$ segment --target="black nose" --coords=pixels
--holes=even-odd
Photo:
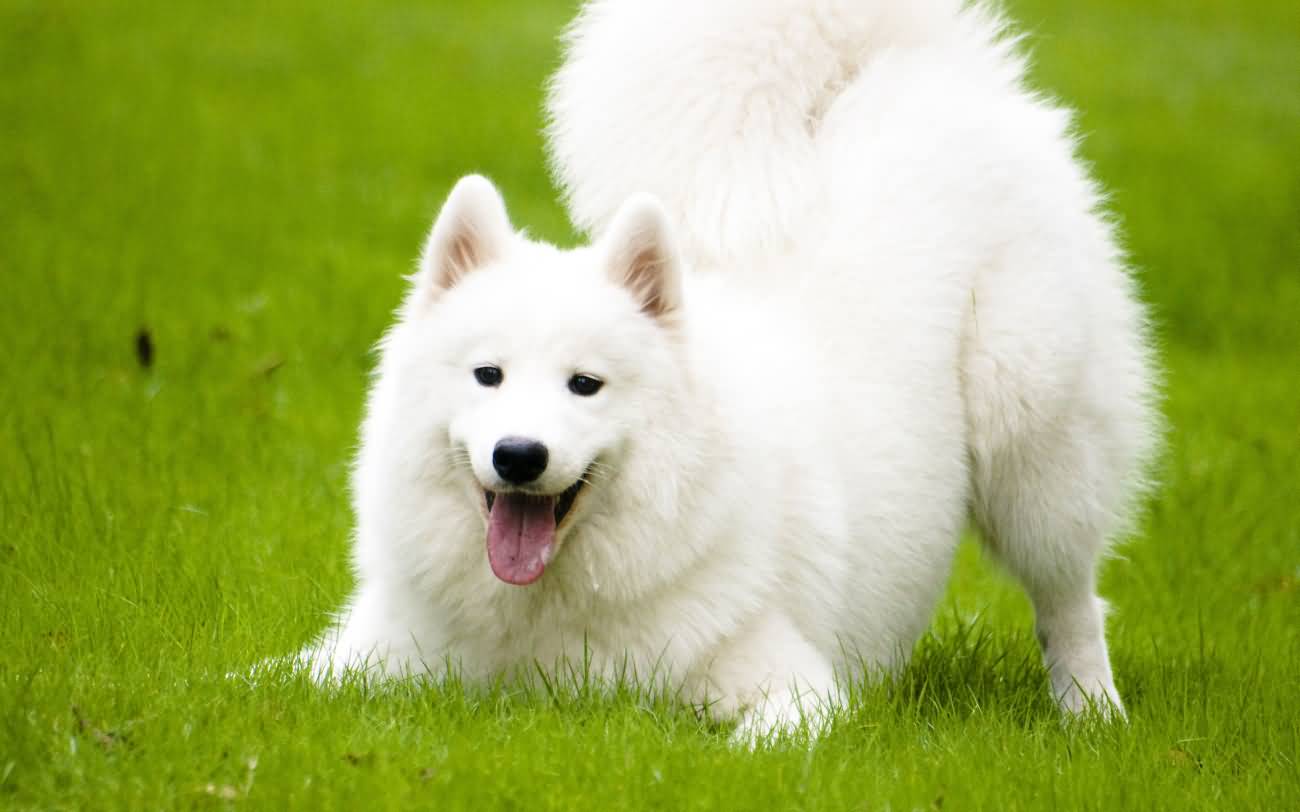
[[[522,485],[536,480],[546,469],[548,462],[548,451],[545,445],[534,440],[517,437],[507,437],[499,441],[494,448],[492,461],[497,473],[505,480],[513,484]]]

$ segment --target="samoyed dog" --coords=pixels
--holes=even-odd
[[[1069,114],[1023,86],[1024,63],[1002,21],[984,7],[944,0],[591,0],[573,23],[549,99],[551,154],[575,222],[595,236],[588,245],[564,251],[517,233],[497,190],[481,176],[461,180],[438,215],[397,322],[383,341],[354,475],[356,592],[333,629],[303,654],[320,677],[355,669],[382,676],[441,673],[449,662],[466,678],[488,680],[577,660],[600,672],[668,676],[681,694],[756,737],[796,726],[840,702],[845,682],[899,667],[928,624],[967,521],[1030,595],[1053,693],[1065,711],[1123,713],[1107,654],[1097,564],[1131,519],[1158,432],[1145,318],[1093,181],[1076,156]]]

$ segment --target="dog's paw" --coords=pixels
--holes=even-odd
[[[1094,679],[1085,681],[1075,677],[1053,679],[1054,694],[1059,707],[1068,719],[1081,719],[1090,718],[1099,719],[1109,722],[1123,722],[1127,720],[1127,715],[1119,694],[1111,679]]]
[[[227,679],[242,681],[251,686],[270,683],[283,678],[304,674],[317,684],[323,686],[337,685],[351,677],[366,677],[378,670],[378,665],[370,658],[359,656],[353,658],[339,657],[337,651],[316,646],[309,646],[296,653],[265,658],[255,663],[243,671],[233,671],[226,674]]]
[[[805,739],[810,742],[815,740],[821,735],[829,720],[825,702],[811,693],[800,695],[792,691],[781,691],[766,696],[745,710],[731,736],[732,744],[750,749],[784,740]]]

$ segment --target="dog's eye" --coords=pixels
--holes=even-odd
[[[499,367],[488,365],[475,368],[473,371],[474,376],[479,384],[486,387],[497,387],[502,383],[503,377],[502,371]]]
[[[597,378],[587,375],[579,374],[571,377],[568,382],[568,387],[570,391],[577,395],[586,397],[596,394],[601,388],[604,382]]]

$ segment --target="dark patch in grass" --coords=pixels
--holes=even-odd
[[[136,332],[134,342],[135,353],[137,361],[142,369],[149,369],[153,366],[155,355],[155,347],[151,332],[147,327],[142,327]]]
[[[285,360],[282,356],[276,355],[272,355],[262,360],[257,366],[254,371],[254,376],[268,378],[284,365]]]

